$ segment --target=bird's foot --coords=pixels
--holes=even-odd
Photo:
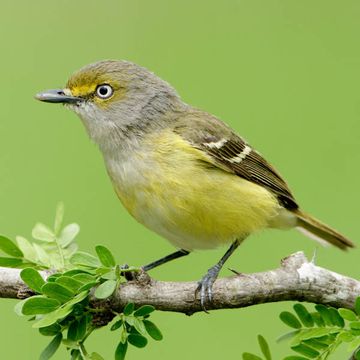
[[[135,279],[135,275],[134,272],[130,271],[129,270],[129,266],[128,264],[124,264],[120,266],[121,275],[123,275],[127,281],[131,281]]]
[[[138,281],[139,278],[142,273],[144,273],[144,270],[141,268],[129,267],[128,264],[124,264],[119,266],[119,270],[121,275],[128,281]]]
[[[204,311],[204,312],[208,313],[206,306],[205,308],[206,303],[212,302],[213,298],[212,288],[214,283],[218,276],[219,272],[221,268],[217,263],[215,266],[211,267],[208,271],[198,283],[198,286],[196,290],[196,296],[199,292],[200,294],[200,302],[201,306]]]

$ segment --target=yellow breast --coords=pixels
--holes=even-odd
[[[264,188],[211,165],[210,160],[207,155],[192,147],[179,136],[168,130],[160,133],[150,135],[136,151],[127,157],[126,163],[108,165],[108,169],[118,195],[120,199],[129,212],[141,223],[171,241],[175,246],[189,250],[211,248],[230,242],[266,227],[277,214],[279,210],[278,202],[272,194]]]

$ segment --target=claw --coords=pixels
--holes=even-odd
[[[200,292],[200,300],[201,308],[202,308],[204,312],[209,313],[206,308],[206,303],[211,303],[213,299],[213,295],[212,290],[213,285],[218,276],[220,269],[219,265],[215,265],[215,266],[209,269],[208,271],[198,283],[198,286],[195,294],[197,295],[198,292]]]

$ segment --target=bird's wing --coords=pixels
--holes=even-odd
[[[290,210],[297,209],[298,205],[286,183],[278,172],[255,150],[243,139],[235,133],[224,123],[212,115],[199,111],[195,111],[179,118],[175,122],[174,131],[193,146],[209,155],[209,161],[214,165],[226,171],[231,172],[247,180],[265,187],[275,194],[282,206]]]

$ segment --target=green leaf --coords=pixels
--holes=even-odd
[[[299,334],[294,337],[291,343],[293,346],[298,345],[304,340],[315,338],[321,338],[330,334],[340,332],[340,329],[336,328],[312,328],[310,329],[306,329],[302,330]]]
[[[84,307],[85,304],[78,303],[74,305],[73,311],[73,315],[76,317],[83,316],[84,312]]]
[[[313,319],[315,324],[316,324],[316,326],[320,327],[324,327],[325,325],[325,323],[323,319],[320,314],[321,313],[316,312],[312,312],[311,315]]]
[[[67,303],[65,306],[61,307],[54,311],[46,315],[40,319],[40,320],[33,324],[32,328],[39,328],[46,327],[53,324],[62,319],[72,312],[72,310],[73,306],[69,306]]]
[[[355,355],[355,359],[358,360],[360,360],[360,350],[359,350],[357,351],[356,351]]]
[[[18,267],[23,264],[23,260],[19,258],[12,258],[4,257],[0,257],[0,266],[3,267],[7,267],[14,268]]]
[[[101,276],[106,274],[112,271],[114,272],[114,270],[110,268],[106,267],[99,267],[101,268],[97,268],[95,272],[96,272],[96,275],[100,275]]]
[[[51,275],[45,280],[48,282],[56,282],[57,279],[63,275],[60,273],[55,273]]]
[[[61,247],[65,248],[71,244],[74,241],[80,230],[80,226],[79,225],[75,223],[72,223],[68,225],[62,230],[60,235],[58,239],[61,246]]]
[[[45,336],[54,336],[61,332],[61,326],[58,324],[56,323],[49,326],[45,327],[39,329],[40,334],[44,335]]]
[[[91,289],[99,284],[97,281],[93,281],[93,282],[85,284],[84,285],[80,287],[78,291],[80,292],[85,291],[87,291]]]
[[[143,336],[139,334],[130,334],[128,337],[128,342],[134,346],[139,347],[137,348],[142,348],[146,346],[148,342],[146,338],[146,337]]]
[[[148,320],[143,320],[144,325],[147,332],[154,340],[159,341],[163,339],[163,336],[161,332],[156,325],[152,322]]]
[[[80,351],[76,349],[72,349],[71,352],[71,360],[83,360],[83,357],[82,359]],[[64,346],[65,345],[64,343],[64,339],[63,342]]]
[[[299,329],[301,328],[301,324],[297,318],[291,313],[287,311],[283,311],[285,312],[281,312],[279,317],[284,323],[290,327],[297,329]]]
[[[125,307],[123,311],[123,314],[127,316],[133,313],[134,309],[134,304],[132,303],[128,303]]]
[[[128,345],[127,340],[125,343],[119,342],[119,343],[116,349],[115,354],[115,360],[124,360],[127,351]]]
[[[94,352],[90,355],[89,359],[94,360],[104,360],[104,358],[99,354],[95,352]]]
[[[312,359],[317,357],[321,354],[318,351],[310,347],[303,344],[302,344],[295,346],[291,347],[294,351],[299,353]]]
[[[355,308],[356,312],[360,317],[360,296],[356,298],[355,303]]]
[[[63,248],[63,252],[66,259],[70,259],[72,255],[76,253],[77,252],[79,247],[78,247],[77,243],[73,242],[72,243],[67,246],[68,247]]]
[[[143,320],[141,320],[138,318],[134,317],[134,323],[133,325],[138,332],[143,335],[146,335],[147,332],[144,324]]]
[[[55,336],[45,349],[43,351],[40,356],[39,360],[47,360],[51,358],[56,352],[60,345],[62,340],[62,335],[60,332],[59,334]]]
[[[314,325],[314,321],[311,315],[308,311],[304,305],[300,304],[295,304],[293,307],[298,317],[305,327],[313,327]]]
[[[352,321],[354,322],[350,322],[349,325],[351,329],[356,330],[360,330],[360,321]]]
[[[46,327],[53,324],[55,322],[64,318],[69,314],[71,313],[75,304],[82,301],[88,296],[88,292],[82,292],[74,297],[73,299],[69,301],[61,307],[54,311],[46,315],[41,319],[37,322],[33,324],[33,328],[39,328]]]
[[[356,315],[352,310],[344,308],[339,308],[338,311],[341,317],[346,320],[351,321],[355,321],[357,320],[357,316]]]
[[[95,247],[96,252],[102,264],[106,267],[114,267],[116,264],[115,260],[112,254],[109,249],[104,246],[100,245],[99,245]]]
[[[100,267],[100,263],[98,259],[94,256],[88,253],[80,251],[79,251],[72,255],[70,259],[70,263],[74,265],[78,265],[92,268],[96,268]]]
[[[318,340],[325,344],[332,345],[336,340],[337,336],[340,330],[341,333],[341,330],[339,329],[338,328],[336,333],[331,333],[330,335],[318,338]]]
[[[267,342],[263,336],[262,335],[258,335],[258,342],[261,350],[266,360],[272,360],[269,346]]]
[[[70,349],[71,349],[75,350],[79,348],[78,342],[67,339],[63,339],[62,342],[63,345]],[[81,360],[82,360],[82,357],[80,357],[80,355],[79,354],[79,359],[81,358]]]
[[[86,334],[88,321],[87,320],[87,316],[85,315],[83,316],[82,316],[78,322],[77,334],[77,338],[78,340],[82,340]]]
[[[27,286],[33,290],[38,293],[41,293],[41,288],[45,283],[44,279],[42,277],[39,273],[38,271],[33,268],[26,268],[21,271],[20,276]]]
[[[85,273],[80,273],[73,276],[72,277],[72,278],[83,283],[84,284],[91,283],[97,280],[96,279],[94,276],[93,276],[89,274]]]
[[[353,341],[355,337],[350,333],[352,332],[347,331],[343,331],[345,332],[340,333],[338,337],[339,340],[343,342],[347,342],[349,343]]]
[[[315,304],[315,308],[319,314],[320,314],[322,319],[323,319],[325,324],[328,326],[331,326],[335,324],[333,324],[331,314],[328,308],[328,307],[325,306],[321,304],[317,304],[316,306]]]
[[[63,222],[64,212],[64,206],[63,202],[59,202],[57,205],[56,210],[56,212],[54,224],[54,230],[55,234],[58,234],[61,228]]]
[[[336,326],[343,328],[345,325],[344,319],[341,317],[337,309],[330,307],[328,309],[330,313],[332,323]]]
[[[246,352],[242,354],[242,356],[243,360],[263,360],[260,357],[251,353]]]
[[[71,277],[67,276],[61,276],[57,278],[55,282],[67,288],[71,291],[75,293],[76,292],[80,289],[79,288],[83,286],[83,283]]]
[[[123,327],[120,328],[120,342],[124,344],[127,343],[127,338],[128,334],[126,329],[127,328],[123,326]]]
[[[5,253],[13,257],[19,258],[23,257],[23,253],[22,252],[15,243],[11,241],[11,240],[4,236],[0,235],[0,250],[1,250]]]
[[[62,303],[64,303],[72,299],[75,293],[67,288],[55,282],[48,282],[43,285],[41,289],[41,292],[51,298],[52,298],[56,299]]]
[[[87,291],[83,291],[78,294],[65,304],[66,305],[71,305],[71,306],[81,302],[86,298],[88,297],[89,293]]]
[[[134,326],[135,321],[135,317],[131,315],[129,316],[125,316],[125,322],[131,326]]]
[[[44,250],[44,248],[39,245],[35,243],[34,242],[33,246],[36,252],[38,260],[43,264],[49,267],[50,267],[51,263],[49,254]]]
[[[355,336],[360,336],[360,330],[358,329],[351,329],[351,333]]]
[[[110,330],[113,331],[114,331],[121,327],[123,323],[123,320],[119,320],[117,321],[112,325]]]
[[[288,356],[283,359],[284,360],[307,360],[309,359],[301,356]]]
[[[117,285],[117,281],[112,280],[108,280],[106,281],[97,287],[94,294],[96,298],[100,299],[104,299],[107,298],[112,295],[115,290]]]
[[[55,240],[55,235],[54,233],[49,227],[42,223],[37,223],[34,227],[32,231],[32,236],[34,239],[46,242],[54,242]]]
[[[134,312],[134,316],[137,317],[139,317],[147,315],[155,311],[155,308],[153,306],[149,305],[144,305],[142,306]]]
[[[36,252],[34,248],[30,242],[25,238],[20,236],[17,236],[16,239],[17,244],[20,250],[22,251],[24,258],[32,262],[36,262],[37,261],[37,257]]]
[[[71,322],[68,328],[67,334],[67,338],[68,340],[76,342],[78,339],[77,335],[78,329],[78,322],[77,320],[73,320],[75,321]]]
[[[308,339],[303,341],[304,344],[309,346],[315,349],[316,350],[320,350],[322,351],[328,348],[329,346],[329,344],[324,343],[320,341],[317,339]]]
[[[73,270],[69,270],[61,274],[63,276],[67,276],[72,277],[78,274],[85,274],[89,275],[89,272],[85,270],[81,269],[71,269]]]
[[[102,279],[109,280],[117,280],[117,278],[116,274],[114,270],[111,270],[107,272],[102,274],[101,277]]]
[[[358,337],[354,339],[348,346],[347,351],[350,352],[351,352],[357,349],[360,345],[360,337]]]
[[[59,308],[60,304],[60,302],[55,299],[46,298],[46,297],[40,295],[38,296],[33,296],[27,299],[24,303],[22,307],[22,313],[25,315],[29,315],[46,314],[52,312],[58,308]]]

